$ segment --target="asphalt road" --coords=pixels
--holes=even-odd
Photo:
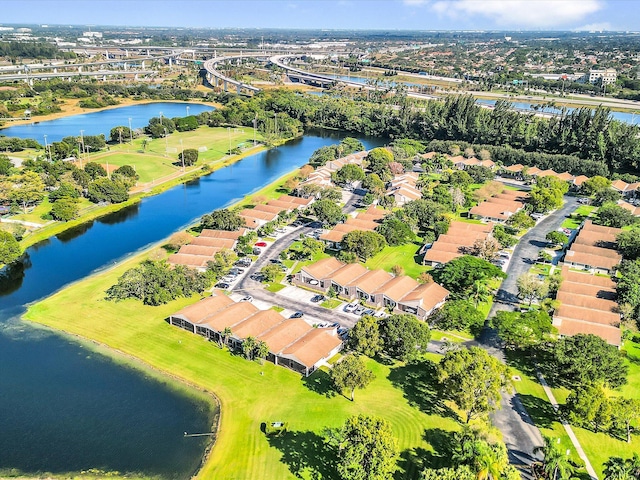
[[[506,272],[508,276],[501,285],[495,297],[494,303],[488,317],[492,317],[498,310],[513,310],[513,306],[519,303],[517,287],[517,279],[519,275],[527,272],[538,257],[539,251],[547,245],[545,237],[548,232],[559,228],[567,216],[571,214],[579,205],[576,197],[565,197],[565,203],[562,208],[550,214],[524,235],[515,249]],[[523,406],[518,394],[507,393],[502,396],[501,409],[492,414],[492,422],[503,434],[503,439],[507,447],[511,463],[521,466],[523,478],[528,479],[532,478],[528,472],[528,467],[536,458],[533,452],[536,446],[544,445],[540,432]],[[504,354],[494,330],[486,328],[480,340],[479,345],[484,348],[492,355],[504,361]]]

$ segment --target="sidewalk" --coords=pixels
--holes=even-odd
[[[583,449],[580,444],[571,427],[561,414],[559,409],[559,405],[546,381],[540,372],[537,372],[538,378],[552,406],[564,428],[579,456],[585,463],[585,467],[589,475],[592,480],[598,480],[598,477]]]

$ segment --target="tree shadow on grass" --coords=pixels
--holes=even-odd
[[[525,409],[537,427],[542,428],[551,428],[553,422],[558,421],[557,415],[551,404],[547,401],[532,395],[524,395],[518,394],[517,396]],[[529,423],[528,419],[524,416],[524,420]],[[516,408],[515,410],[519,412],[520,410]]]
[[[453,464],[451,452],[456,450],[457,445],[454,432],[436,428],[424,430],[423,439],[431,445],[432,449],[428,450],[420,447],[409,449],[402,451],[398,463],[399,469],[396,473],[395,480],[414,479],[419,477],[421,472],[426,468],[440,468],[451,467]]]
[[[320,395],[322,395],[328,398],[334,397],[336,393],[333,387],[332,381],[329,373],[322,369],[318,369],[311,374],[310,376],[303,378],[302,382],[308,389]]]
[[[303,432],[288,432],[278,436],[273,435],[267,437],[270,445],[278,449],[282,454],[281,462],[287,465],[292,474],[299,478],[309,478],[313,480],[329,480],[337,478],[337,473],[335,463],[336,454],[320,435],[310,431]]]
[[[458,418],[454,411],[452,410],[443,403],[437,378],[437,365],[433,362],[429,360],[423,360],[392,368],[388,377],[394,386],[402,390],[405,397],[412,406],[416,407],[427,414],[453,418],[457,420]]]

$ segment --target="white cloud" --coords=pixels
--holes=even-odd
[[[403,0],[403,4],[407,5],[408,6],[421,6],[429,2],[427,1],[429,0]]]
[[[602,0],[448,0],[439,0],[433,4],[433,8],[438,14],[458,19],[470,16],[483,16],[494,20],[496,24],[502,27],[544,28],[568,26],[582,20],[587,16],[596,12],[602,8]]]

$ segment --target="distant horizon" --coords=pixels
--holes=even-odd
[[[640,34],[640,30],[603,30],[537,29],[425,29],[409,28],[405,29],[397,28],[350,28],[298,27],[235,27],[231,26],[225,27],[184,26],[164,25],[109,24],[87,23],[78,23],[74,24],[66,23],[50,23],[46,24],[38,23],[6,23],[0,22],[0,27],[36,27],[40,28],[57,27],[65,27],[69,28],[80,27],[93,27],[106,28],[110,27],[127,28],[156,29],[214,30],[240,30],[273,31],[302,31],[311,32],[315,31],[346,32],[383,32],[387,31],[410,32],[450,32],[473,33],[577,33],[596,34],[609,33]]]
[[[220,29],[259,29],[357,31],[421,31],[572,32],[635,32],[639,30],[636,19],[640,17],[640,2],[625,0],[234,0],[3,0],[3,25],[99,26],[114,27]]]

